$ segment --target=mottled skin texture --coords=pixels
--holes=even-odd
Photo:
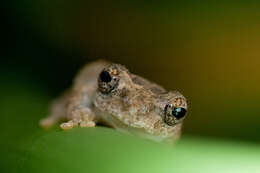
[[[50,115],[46,118],[40,121],[40,125],[45,128],[49,127],[61,120],[66,120],[66,122],[61,124],[60,127],[65,130],[78,126],[83,127],[94,127],[97,123],[101,123],[122,131],[132,134],[140,135],[157,141],[166,140],[174,141],[180,136],[182,123],[184,116],[178,119],[170,115],[174,107],[182,108],[187,110],[187,106],[186,99],[179,92],[175,91],[167,92],[164,88],[141,77],[130,73],[123,65],[115,64],[100,60],[86,65],[75,78],[72,88],[66,91],[58,98],[54,101],[51,107]]]

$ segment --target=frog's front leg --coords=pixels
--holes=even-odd
[[[72,96],[68,105],[67,113],[69,121],[61,124],[60,127],[64,130],[70,129],[74,127],[80,126],[81,127],[93,127],[97,124],[95,122],[97,119],[94,112],[91,110],[93,95],[94,91],[93,93],[94,88],[85,86],[87,87],[85,87],[79,91],[76,92],[73,97]]]
[[[96,125],[95,121],[95,117],[94,113],[89,109],[91,108],[85,107],[77,107],[77,108],[71,111],[70,113],[71,119],[67,122],[61,124],[60,126],[63,130],[67,130],[77,126],[84,127],[94,127]]]

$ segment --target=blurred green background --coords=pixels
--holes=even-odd
[[[2,121],[1,131],[5,145],[13,149],[11,146],[23,141],[34,132],[45,133],[38,128],[38,120],[47,114],[49,101],[70,86],[73,77],[79,68],[87,62],[102,58],[125,65],[133,72],[160,84],[169,90],[177,90],[183,93],[188,100],[189,110],[184,126],[183,133],[184,139],[192,136],[198,139],[215,139],[227,141],[250,143],[257,146],[260,141],[260,106],[260,53],[259,49],[260,37],[260,3],[256,1],[166,1],[162,2],[156,1],[85,1],[81,0],[69,1],[55,0],[51,1],[41,0],[15,0],[4,2],[1,11],[1,39],[2,45],[0,70],[1,107],[0,117]]]

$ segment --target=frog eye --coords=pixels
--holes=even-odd
[[[112,78],[109,73],[110,72],[104,71],[103,70],[100,74],[100,79],[102,82],[106,82],[107,83],[111,81],[112,79]]]
[[[178,120],[184,117],[186,113],[186,109],[179,107],[175,108],[173,108],[172,113],[172,115],[178,119]]]
[[[171,104],[167,104],[165,107],[164,112],[164,122],[169,125],[172,126],[178,123],[185,117],[187,110],[185,108],[179,107],[175,107]]]
[[[100,92],[104,94],[108,94],[115,90],[118,85],[119,79],[117,75],[118,74],[114,72],[116,71],[111,71],[111,72],[105,69],[100,73],[98,80],[98,88]]]

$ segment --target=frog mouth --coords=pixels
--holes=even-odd
[[[98,110],[97,114],[100,115],[100,119],[99,123],[103,126],[110,128],[113,128],[123,133],[136,136],[141,138],[148,139],[154,141],[159,142],[163,141],[167,139],[172,139],[172,136],[165,136],[158,134],[153,134],[145,130],[145,128],[141,127],[140,128],[136,127],[133,127],[128,124],[125,123],[118,118],[115,114],[109,113],[105,113],[99,110]]]

